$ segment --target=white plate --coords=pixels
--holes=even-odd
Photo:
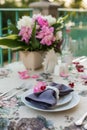
[[[68,110],[74,107],[79,103],[80,99],[79,95],[75,92],[72,92],[72,100],[64,105],[58,106],[59,107],[55,107],[52,109],[44,109],[38,108],[34,106],[32,106],[34,105],[29,102],[25,100],[26,93],[22,95],[21,99],[24,104],[29,107],[36,110],[48,112],[56,112]]]
[[[72,97],[72,92],[67,95],[61,97],[58,101],[56,105],[58,107],[67,103],[71,101]]]
[[[69,94],[64,96],[63,96],[58,100],[56,106],[54,107],[58,107],[67,103],[71,101],[72,97],[72,93]],[[27,91],[23,94],[23,100],[25,100],[25,97],[28,95],[33,93],[33,89],[31,89]]]

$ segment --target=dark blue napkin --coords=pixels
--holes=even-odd
[[[68,94],[74,90],[72,88],[67,86],[63,84],[60,84],[53,82],[49,84],[51,85],[49,86],[51,86],[55,87],[59,89],[59,96],[63,96]]]
[[[47,109],[55,105],[56,105],[57,101],[56,96],[56,92],[55,91],[51,89],[48,89],[42,92],[29,94],[29,95],[24,98],[35,106],[39,108],[46,109]]]
[[[32,104],[34,106],[38,108],[44,109],[48,109],[54,107],[56,104],[58,100],[56,96],[56,91],[52,89],[47,89],[42,92],[34,93],[32,93],[30,94],[25,97],[25,100]],[[59,92],[59,96],[63,96],[68,94],[73,91],[73,89],[68,87],[63,84],[58,84],[53,82],[53,83],[50,84],[50,86],[58,88]]]

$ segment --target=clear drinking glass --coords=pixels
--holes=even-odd
[[[71,50],[73,57],[76,57],[78,54],[79,49],[78,46],[78,41],[73,39],[71,41]]]

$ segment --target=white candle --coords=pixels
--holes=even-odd
[[[58,65],[56,65],[54,69],[54,75],[59,75],[60,71],[60,66]]]

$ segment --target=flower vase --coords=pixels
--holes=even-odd
[[[32,51],[33,52],[25,51],[20,51],[20,59],[23,63],[25,65],[26,69],[33,70],[41,68],[43,59],[40,52]]]

